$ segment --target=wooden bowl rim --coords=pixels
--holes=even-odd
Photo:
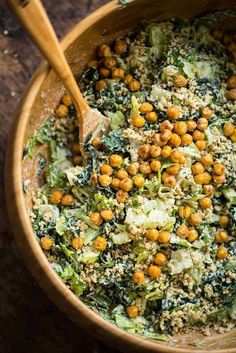
[[[60,278],[52,268],[37,241],[25,206],[25,198],[22,186],[22,154],[24,142],[24,132],[27,126],[29,115],[35,99],[42,84],[50,71],[50,67],[44,59],[38,67],[27,86],[16,109],[15,118],[10,135],[7,149],[5,171],[5,192],[7,203],[7,207],[15,240],[30,271],[37,280],[37,283],[45,290],[52,301],[56,299],[50,294],[52,287],[56,292],[58,297],[56,305],[64,312],[68,314],[67,309],[63,308],[64,304],[70,305],[70,312],[74,309],[77,313],[77,317],[81,316],[92,322],[94,326],[98,326],[101,333],[110,335],[110,345],[113,337],[114,342],[122,341],[123,345],[127,343],[129,348],[133,345],[134,349],[142,349],[146,352],[179,353],[189,353],[193,352],[200,353],[236,353],[236,348],[207,350],[202,349],[184,348],[180,348],[168,345],[164,345],[158,341],[145,340],[122,330],[101,317],[100,315],[93,311],[85,304],[64,284]],[[93,24],[102,16],[109,14],[120,7],[117,1],[113,0],[108,3],[100,7],[74,26],[63,38],[61,41],[62,48],[65,49],[75,41],[77,37]],[[26,252],[26,248],[30,250],[30,254]],[[18,233],[22,233],[20,239]],[[32,267],[32,259],[35,263]]]

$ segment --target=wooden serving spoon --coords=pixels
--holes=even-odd
[[[83,151],[83,145],[91,134],[95,131],[100,136],[108,130],[109,124],[109,120],[98,111],[90,108],[87,102],[83,97],[74,77],[66,59],[54,30],[51,24],[44,8],[40,0],[8,0],[9,5],[33,41],[59,77],[71,97],[76,109],[79,122],[79,137],[82,153]]]

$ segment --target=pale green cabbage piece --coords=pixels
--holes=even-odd
[[[185,270],[193,267],[193,264],[190,252],[188,250],[184,249],[179,249],[181,250],[172,251],[171,258],[170,262],[169,260],[169,265],[171,272],[172,275],[178,274],[184,271]]]
[[[59,209],[55,206],[47,204],[45,205],[40,205],[38,206],[38,210],[41,215],[43,219],[46,223],[53,222],[51,223],[56,223],[57,219],[59,216]]]
[[[214,79],[218,77],[219,77],[219,73],[220,69],[218,64],[214,61],[197,61],[193,62],[185,62],[183,66],[183,70],[186,75],[190,78],[203,78]]]
[[[126,121],[125,122],[125,118],[122,112],[120,111],[116,111],[118,112],[107,112],[107,115],[110,120],[110,126],[112,130],[118,130],[125,125]]]

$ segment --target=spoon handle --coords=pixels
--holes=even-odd
[[[54,30],[43,6],[39,0],[8,0],[9,5],[35,44],[39,49],[50,64],[53,69],[60,78],[71,97],[77,110],[81,115],[85,114],[83,112],[89,108],[87,103],[84,99],[77,84],[64,54]]]

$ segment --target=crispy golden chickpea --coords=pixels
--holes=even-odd
[[[202,172],[204,173],[201,173],[197,175],[194,176],[194,179],[196,183],[201,185],[208,184],[209,184],[209,183],[211,179],[211,175],[207,172]]]
[[[99,91],[105,88],[106,86],[106,82],[104,80],[101,80],[97,81],[97,82],[95,86],[95,88],[98,92]]]
[[[138,315],[138,307],[136,305],[132,305],[128,307],[127,306],[126,311],[127,315],[131,318],[136,318]]]
[[[126,178],[128,178],[128,174],[126,170],[123,168],[119,170],[118,170],[116,174],[116,177],[120,179],[121,180],[122,180]]]
[[[120,40],[116,40],[114,48],[116,54],[120,55],[124,54],[127,50],[127,44],[124,40],[118,39]]]
[[[98,49],[97,54],[98,52],[98,57],[102,58],[103,57],[110,57],[111,55],[111,50],[109,46],[105,44],[103,44],[99,46]]]
[[[170,142],[170,143],[173,147],[177,147],[181,145],[181,138],[178,134],[174,133],[173,133],[169,142]]]
[[[189,229],[188,234],[188,236],[187,237],[189,242],[193,242],[198,239],[199,235],[197,231],[194,229]]]
[[[106,221],[110,221],[114,218],[114,214],[112,210],[106,209],[104,210],[102,210],[101,213],[101,217]]]
[[[203,155],[200,160],[203,166],[208,167],[212,166],[214,161],[213,160],[213,155],[210,153],[206,153],[208,154]]]
[[[127,169],[128,173],[133,176],[137,174],[139,170],[139,165],[138,163],[134,163],[129,165],[128,164]]]
[[[149,155],[150,157],[150,146],[151,148],[150,144],[144,144],[140,146],[138,150],[139,157],[140,157],[145,160],[148,159]]]
[[[196,226],[200,224],[201,222],[202,224],[202,218],[200,213],[196,212],[193,213],[189,216],[188,221],[191,226]]]
[[[153,141],[155,145],[160,146],[161,144],[161,142],[160,133],[155,133],[153,137]]]
[[[229,122],[230,123],[225,123],[223,129],[224,136],[228,137],[234,133],[234,129],[235,129],[233,124]]]
[[[83,159],[81,155],[76,155],[78,156],[73,156],[72,159],[73,165],[76,165],[74,166],[78,165],[82,165]]]
[[[227,95],[225,95],[227,99],[234,101],[236,100],[236,88],[230,90],[225,94]]]
[[[187,133],[181,136],[181,144],[182,146],[186,146],[190,145],[193,141],[193,139],[191,135]]]
[[[96,185],[97,183],[97,178],[98,180],[97,173],[95,172],[93,172],[90,179],[90,184],[92,185]]]
[[[120,155],[116,154],[112,154],[109,159],[110,163],[111,166],[114,167],[121,167],[119,166],[123,163],[123,159]]]
[[[154,260],[153,260],[155,264],[159,266],[163,266],[166,265],[167,261],[167,259],[164,253],[158,252],[160,253],[158,253],[154,256]]]
[[[110,70],[104,67],[101,67],[99,70],[99,75],[103,78],[108,78],[109,77],[111,72],[110,71]]]
[[[63,195],[62,191],[58,190],[54,190],[56,191],[53,191],[51,195],[50,200],[52,204],[58,204],[60,203],[63,196]]]
[[[134,126],[140,128],[144,126],[146,121],[145,121],[144,117],[141,116],[141,115],[137,115],[133,117],[132,120]]]
[[[81,249],[83,247],[84,243],[83,238],[79,236],[80,237],[76,237],[72,238],[71,243],[72,247],[77,250],[77,249]]]
[[[234,144],[236,141],[236,129],[235,127],[233,134],[230,135],[230,139]]]
[[[165,131],[164,129],[161,133],[160,137],[162,141],[166,141],[166,142],[170,140],[172,136],[172,134],[171,130],[167,129]]]
[[[160,156],[162,152],[161,147],[156,145],[151,145],[150,148],[149,153],[150,151],[150,156],[154,158],[156,158]]]
[[[105,174],[101,175],[99,175],[98,179],[101,186],[103,187],[107,187],[111,184],[112,180],[112,179],[109,175]]]
[[[215,163],[213,166],[214,173],[218,175],[223,175],[225,171],[225,166],[221,163]]]
[[[113,173],[113,169],[109,164],[105,164],[101,166],[100,170],[102,174],[105,174],[111,176]]]
[[[91,60],[87,63],[87,67],[90,68],[92,68],[97,69],[99,65],[98,61],[96,60]]]
[[[218,259],[226,259],[228,256],[228,251],[225,247],[221,246],[217,249],[217,255],[216,255]]]
[[[80,154],[81,152],[80,147],[80,143],[78,142],[74,142],[71,146],[71,150],[73,153],[77,153]]]
[[[186,86],[188,81],[187,80],[183,75],[176,75],[175,79],[174,77],[174,82],[175,86],[181,88],[179,87],[183,87]]]
[[[182,135],[186,134],[187,130],[187,124],[183,121],[179,121],[175,123],[174,128],[175,133],[179,134],[177,135]]]
[[[153,160],[150,162],[150,166],[152,170],[152,171],[156,172],[160,170],[161,168],[161,164],[159,160]]]
[[[178,164],[179,163],[175,164],[169,167],[167,167],[166,172],[170,175],[177,175],[179,173],[180,169],[180,165]]]
[[[212,35],[215,39],[220,41],[223,37],[223,32],[222,31],[218,29],[214,29],[212,33]]]
[[[228,241],[229,237],[227,232],[225,231],[220,231],[215,234],[215,239],[217,243],[224,243]]]
[[[158,240],[161,244],[165,244],[169,243],[170,237],[170,233],[167,231],[160,231],[159,234]]]
[[[140,82],[138,80],[134,79],[132,79],[132,80],[128,85],[130,91],[132,92],[139,91],[141,87]]]
[[[72,105],[73,104],[70,96],[66,94],[64,95],[63,95],[62,99],[62,103],[68,107]]]
[[[102,143],[101,144],[101,139],[99,137],[95,137],[97,138],[94,138],[92,142],[92,146],[97,149],[99,149],[100,148]]]
[[[168,107],[166,111],[167,116],[170,118],[175,120],[179,118],[180,117],[180,113],[179,108],[178,106],[173,106],[175,105]]]
[[[175,187],[176,183],[176,179],[175,179],[174,175],[170,175],[166,172],[162,173],[162,181],[164,184],[166,186],[170,188],[171,188]]]
[[[219,184],[224,184],[226,179],[224,174],[220,175],[213,175],[213,180],[216,184],[221,185]]]
[[[50,238],[46,236],[45,236],[41,238],[40,241],[40,245],[43,250],[47,250],[47,251],[51,249],[53,245],[53,240]]]
[[[225,228],[229,225],[229,221],[230,221],[228,216],[226,215],[221,215],[219,218],[219,223],[221,227]]]
[[[180,207],[178,211],[178,213],[181,218],[188,219],[190,216],[192,212],[191,207],[188,205],[184,205],[180,206]]]
[[[153,278],[159,278],[161,275],[161,268],[158,266],[154,265],[150,265],[147,270],[148,275]]]
[[[126,191],[122,190],[118,190],[116,194],[116,198],[118,202],[123,203],[125,203],[128,199],[129,195]]]
[[[193,120],[189,120],[186,122],[187,126],[187,131],[189,132],[193,132],[196,128],[197,127],[197,123]]]
[[[144,162],[140,164],[139,169],[140,173],[144,174],[148,174],[151,173],[151,168],[149,163],[148,162]]]
[[[206,135],[202,132],[198,130],[196,130],[194,131],[192,136],[194,141],[197,141],[204,140],[205,136]]]
[[[196,162],[196,163],[192,165],[191,169],[193,174],[195,175],[202,174],[204,171],[204,167],[202,163],[200,162]]]
[[[124,79],[124,83],[127,85],[129,85],[133,79],[133,76],[131,74],[127,74]]]
[[[186,159],[182,153],[176,150],[174,150],[171,154],[171,160],[175,163],[185,164],[186,163]]]
[[[97,250],[101,251],[105,251],[107,247],[107,242],[105,238],[100,236],[99,237],[98,236],[94,242],[94,248]]]
[[[113,178],[111,183],[111,187],[114,189],[118,189],[120,185],[120,179],[116,178]]]
[[[145,178],[141,175],[136,175],[135,177],[134,175],[133,181],[135,186],[139,188],[143,187],[145,183]]]
[[[145,114],[153,111],[153,107],[152,104],[151,104],[148,102],[143,102],[140,107],[139,109],[142,114]]]
[[[142,284],[144,281],[145,280],[144,273],[143,271],[136,271],[133,275],[133,279],[134,283],[138,284]]]
[[[60,104],[57,108],[55,112],[58,117],[62,118],[67,116],[69,111],[67,106],[63,104]]]
[[[213,114],[212,110],[208,107],[204,107],[201,112],[201,116],[204,118],[209,119],[211,118]]]
[[[145,117],[146,119],[149,123],[153,123],[157,121],[158,118],[157,113],[152,111],[153,112],[146,113]]]
[[[63,196],[61,200],[61,204],[64,206],[70,206],[74,204],[74,200],[75,201],[73,196],[69,194],[67,194]]]
[[[172,148],[169,146],[164,146],[161,152],[162,157],[167,158],[169,158],[170,157],[172,152]]]
[[[103,219],[100,213],[101,212],[92,212],[89,217],[90,217],[90,221],[94,224],[98,226],[102,225],[103,223]]]
[[[160,130],[161,132],[167,129],[172,131],[174,127],[172,123],[168,120],[164,120],[160,125]]]
[[[113,68],[117,65],[117,60],[113,57],[106,57],[105,59],[104,57],[103,63],[106,68],[111,70]]]
[[[111,72],[111,75],[113,79],[119,79],[123,80],[125,76],[125,72],[123,68],[113,68]]]
[[[236,88],[236,75],[233,75],[229,77],[226,82],[228,90],[229,89],[231,89]]]
[[[203,187],[203,191],[205,195],[210,196],[214,195],[215,190],[213,186],[214,185],[208,184],[210,185],[204,185]]]
[[[207,145],[207,142],[205,141],[200,140],[202,141],[196,141],[195,144],[198,149],[198,150],[202,151],[206,149]]]
[[[182,224],[177,228],[176,233],[179,237],[184,239],[185,238],[188,236],[188,231],[189,231],[188,227],[184,224]]]
[[[131,178],[125,177],[127,178],[123,178],[125,179],[121,180],[120,184],[120,188],[125,191],[127,192],[131,190],[133,187],[133,182]]]
[[[205,118],[200,118],[199,120],[198,118],[197,125],[197,129],[201,131],[203,131],[207,129],[208,125],[208,120]]]
[[[151,180],[155,177],[156,177],[156,174],[153,172],[152,172],[148,174],[148,179]]]
[[[147,229],[146,233],[145,234],[148,239],[154,241],[158,240],[159,234],[158,230],[156,229]]]
[[[199,204],[202,209],[206,209],[211,207],[212,205],[212,201],[209,197],[205,197],[199,200]]]

